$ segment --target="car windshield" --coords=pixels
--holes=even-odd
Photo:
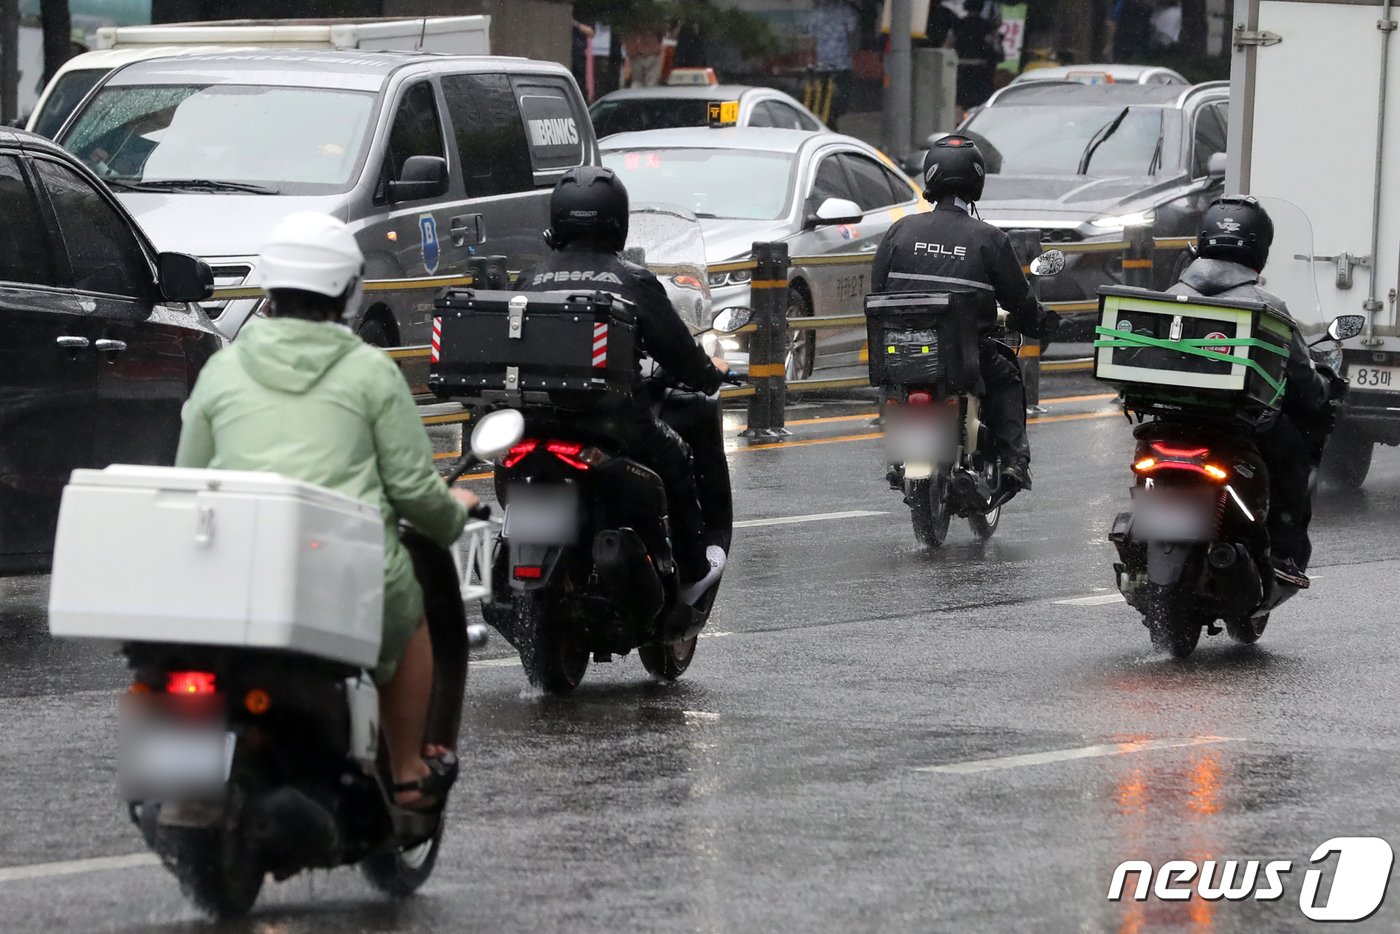
[[[982,110],[964,127],[988,140],[1001,157],[1000,172],[1005,175],[1078,175],[1081,163],[1097,137],[1108,132],[1121,114],[1122,122],[1094,148],[1085,174],[1098,177],[1135,176],[1150,175],[1155,168],[1175,162],[1176,148],[1165,138],[1159,154],[1158,142],[1167,126],[1165,109],[1158,107],[1130,107],[1114,106],[1032,106],[996,105]]]
[[[591,114],[596,134],[600,138],[618,133],[691,126],[705,126],[708,122],[708,101],[700,99],[674,98],[640,98],[642,99],[602,100],[592,108]]]
[[[794,159],[790,154],[732,149],[662,149],[613,151],[603,153],[603,164],[622,176],[633,202],[658,202],[678,204],[692,211],[697,217],[754,220],[773,220],[785,216],[789,206]]]
[[[99,92],[65,133],[61,143],[107,181],[128,187],[160,183],[163,190],[180,187],[177,182],[198,180],[200,190],[252,190],[290,194],[328,194],[348,189],[366,143],[375,97],[369,93],[327,89],[228,85],[113,86]]]

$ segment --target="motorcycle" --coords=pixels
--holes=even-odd
[[[339,632],[318,648],[307,618],[279,619],[255,638],[247,612],[223,597],[254,590],[238,566],[207,567],[209,580],[164,601],[175,606],[190,592],[191,613],[157,607],[144,619],[116,613],[93,622],[92,580],[103,580],[102,551],[93,544],[115,520],[83,519],[92,502],[80,500],[80,475],[142,470],[138,480],[169,484],[157,494],[149,553],[141,556],[137,577],[159,578],[166,556],[224,558],[256,539],[240,531],[245,515],[238,503],[203,498],[263,478],[288,483],[273,474],[121,467],[79,472],[67,491],[56,549],[50,615],[54,635],[116,639],[133,675],[119,714],[119,780],[130,818],[188,898],[201,910],[218,917],[240,916],[253,906],[269,873],[279,881],[308,869],[357,864],[370,884],[391,897],[407,897],[428,880],[442,846],[446,801],[427,811],[396,806],[387,754],[378,725],[378,693],[365,668],[346,661],[343,650],[350,636]],[[425,741],[455,749],[459,733],[469,654],[486,643],[486,628],[466,625],[465,602],[490,597],[489,550],[497,522],[478,506],[456,549],[446,550],[405,524],[400,533],[423,589],[433,657],[433,682]],[[379,574],[358,575],[382,558],[382,525],[370,508],[362,567],[332,583],[345,591],[334,599],[305,570],[323,554],[322,574],[340,575],[346,568],[337,538],[345,526],[326,526],[324,537],[303,526],[294,547],[312,558],[277,582],[260,573],[258,587],[300,589],[340,608],[363,608],[361,636],[373,631],[364,663],[378,651]],[[283,555],[284,539],[256,538],[271,554]],[[227,610],[237,623],[227,629],[212,621]],[[181,534],[173,539],[161,535],[172,524]],[[111,558],[109,570],[129,559]]]
[[[903,493],[918,543],[936,549],[945,542],[953,516],[967,519],[974,535],[982,541],[991,538],[999,526],[1002,506],[1015,494],[1001,483],[1001,457],[995,452],[993,435],[980,418],[980,379],[976,376],[977,332],[973,326],[981,296],[913,292],[870,294],[864,306],[872,328],[870,347],[885,349],[891,360],[883,360],[878,352],[871,353],[872,384],[886,385],[883,413],[889,486]],[[1007,312],[999,309],[994,340],[998,352],[1020,365],[1015,353],[1020,341],[1006,332]],[[1052,249],[1036,258],[1029,267],[1033,276],[1056,276],[1064,267],[1064,253]]]
[[[1298,586],[1277,576],[1271,560],[1268,527],[1270,488],[1268,469],[1251,437],[1261,422],[1273,414],[1243,406],[1204,409],[1171,391],[1164,397],[1139,388],[1123,394],[1124,411],[1135,417],[1132,508],[1116,516],[1109,536],[1120,558],[1114,565],[1117,584],[1127,603],[1139,612],[1155,647],[1181,659],[1195,650],[1203,630],[1214,636],[1223,630],[1237,642],[1250,645],[1261,639],[1273,611],[1298,592]],[[1268,288],[1285,299],[1305,331],[1320,317],[1312,261],[1311,225],[1299,208],[1279,199],[1262,199],[1277,228],[1268,275]],[[1346,386],[1332,368],[1343,341],[1364,329],[1365,316],[1348,315],[1335,318],[1310,346],[1313,359],[1332,386],[1332,406],[1338,405]],[[1204,335],[1200,343],[1224,339],[1224,331]],[[1232,350],[1228,345],[1211,347],[1222,356]],[[1318,351],[1329,340],[1335,349]]]

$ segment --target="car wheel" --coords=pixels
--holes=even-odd
[[[368,344],[378,347],[390,347],[395,345],[387,324],[381,319],[373,318],[364,322],[357,333]]]
[[[812,331],[792,331],[789,335],[789,342],[785,365],[785,376],[788,382],[810,378],[814,370],[816,351],[816,333]],[[789,285],[787,293],[786,315],[788,320],[813,317],[811,302],[801,289]]]

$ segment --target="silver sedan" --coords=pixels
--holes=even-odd
[[[620,134],[601,140],[602,161],[621,175],[634,202],[674,202],[699,217],[704,231],[707,261],[710,265],[749,258],[754,242],[785,242],[791,257],[873,255],[887,230],[900,216],[930,209],[913,184],[876,149],[854,138],[832,133],[749,128],[714,129],[699,127]],[[788,273],[787,308],[789,318],[861,313],[870,282],[869,264],[808,265],[793,264]],[[807,378],[816,369],[862,365],[865,348],[864,328],[794,332],[787,363],[789,379]],[[713,310],[750,306],[749,271],[709,275]],[[732,339],[724,350],[740,370],[746,359]]]

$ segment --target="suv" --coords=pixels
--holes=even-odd
[[[1117,83],[1090,85],[1068,80],[1013,84],[992,96],[985,108],[965,122],[960,130],[978,141],[988,161],[985,193],[976,207],[987,222],[1008,229],[1040,228],[1043,241],[1066,243],[1121,240],[1129,227],[1150,226],[1156,237],[1196,237],[1204,209],[1223,192],[1229,100],[1228,84],[1219,81],[1190,87]],[[1122,254],[1071,254],[1064,275],[1042,281],[1043,299],[1050,301],[1094,301],[1099,286],[1123,284]],[[1154,284],[1161,289],[1173,283],[1190,258],[1185,250],[1158,254]]]
[[[224,342],[196,302],[208,296],[213,277],[205,264],[187,255],[155,252],[127,212],[76,159],[46,139],[23,131],[0,130],[0,575],[41,570],[49,563],[62,490],[74,468],[101,468],[113,463],[172,464],[181,428],[181,408],[201,367]]]
[[[584,103],[571,73],[556,64],[504,57],[326,50],[227,52],[140,61],[113,71],[60,130],[58,140],[106,180],[159,244],[179,244],[209,259],[220,287],[256,286],[255,256],[276,222],[293,211],[316,210],[348,220],[367,258],[367,302],[354,327],[369,342],[383,346],[428,343],[434,291],[459,282],[476,255],[505,254],[512,268],[528,266],[541,256],[550,190],[567,168],[597,161],[597,147]],[[261,302],[252,290],[205,306],[222,331],[232,338]]]

